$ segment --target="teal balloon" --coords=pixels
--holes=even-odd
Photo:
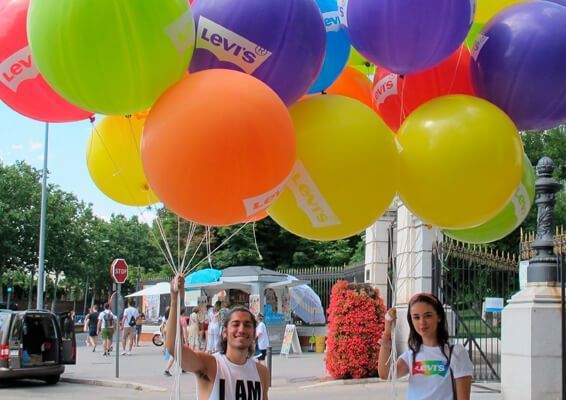
[[[525,154],[523,165],[523,173],[521,182],[512,199],[502,211],[497,216],[485,223],[476,227],[462,230],[445,230],[444,234],[459,241],[477,244],[492,242],[503,238],[514,231],[524,220],[528,214],[530,209],[533,204],[535,195],[535,174],[534,169]]]

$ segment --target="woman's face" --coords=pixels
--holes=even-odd
[[[411,318],[414,328],[421,337],[435,339],[437,335],[437,331],[440,318],[433,306],[425,302],[419,302],[412,304],[410,308]]]

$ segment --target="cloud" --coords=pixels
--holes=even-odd
[[[43,148],[43,144],[41,142],[31,141],[29,143],[29,151],[32,152]]]
[[[35,158],[39,161],[43,161],[44,159],[44,155],[40,155]]]
[[[23,149],[24,146],[20,144],[12,144],[11,147],[12,150],[19,150]]]

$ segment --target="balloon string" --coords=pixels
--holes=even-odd
[[[256,224],[254,220],[252,227],[253,231],[254,244],[258,255],[259,260],[263,260],[263,258],[258,246],[256,234]]]
[[[209,266],[210,267],[212,268],[211,246],[211,231],[209,226],[207,226],[205,230],[206,238],[207,258]]]
[[[449,86],[448,94],[452,94],[453,88],[456,80],[457,74],[458,69],[459,69],[462,56],[464,50],[464,46],[460,46],[460,48],[458,54],[458,58],[454,72],[452,78],[451,82]]]
[[[400,103],[399,120],[399,125],[400,127],[402,123],[406,117],[405,112],[404,105],[405,85],[406,81],[404,76],[402,75],[397,75],[401,78],[402,82],[401,99]]]

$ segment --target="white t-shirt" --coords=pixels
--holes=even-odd
[[[124,327],[133,327],[136,325],[131,326],[130,323],[131,319],[135,320],[139,315],[139,314],[136,308],[129,306],[124,311],[123,317],[123,321]]]
[[[115,323],[116,321],[116,316],[109,310],[104,310],[103,312],[99,313],[99,317],[98,319],[102,321],[101,328],[102,329],[107,328],[105,316],[109,313],[114,320]],[[115,328],[115,326],[112,327]]]
[[[238,365],[230,362],[224,354],[217,353],[213,355],[216,360],[217,370],[215,379],[211,393],[208,400],[225,400],[250,399],[263,400],[263,389],[259,375],[257,362],[252,358],[248,359],[244,365]],[[198,386],[197,388],[197,400],[198,398]]]
[[[408,400],[454,400],[451,377],[447,359],[450,355],[450,351],[448,346],[445,347],[445,356],[442,352],[440,347],[431,347],[422,345],[420,350],[417,354],[414,366],[413,365],[413,353],[410,349],[402,354],[400,357],[406,364],[410,371],[409,375]],[[473,372],[473,366],[465,349],[461,344],[456,344],[453,348],[450,364],[450,368],[455,379],[466,376],[472,376]]]
[[[266,326],[264,322],[259,322],[259,323],[256,328],[256,336],[258,336],[258,348],[261,350],[267,350],[269,346],[269,339]]]

